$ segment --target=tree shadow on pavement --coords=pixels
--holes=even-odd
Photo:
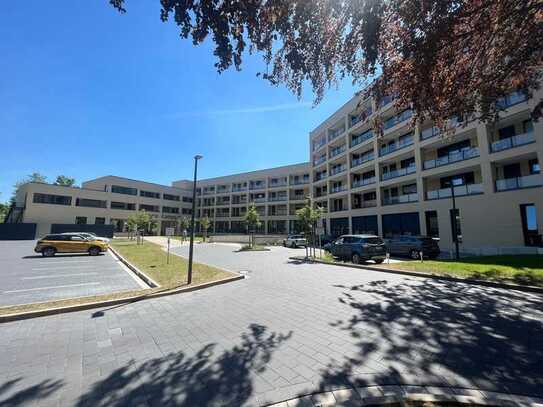
[[[254,384],[255,374],[264,372],[274,350],[291,337],[292,332],[286,335],[268,332],[266,327],[256,324],[251,324],[248,331],[242,335],[241,343],[223,351],[215,344],[206,344],[193,354],[181,352],[173,353],[141,363],[132,362],[116,370],[92,387],[91,391],[81,397],[77,406],[119,406],[123,405],[192,406],[207,406],[224,405],[241,406],[251,401],[254,394]]]
[[[472,286],[451,282],[427,279],[423,284],[402,283],[396,284],[383,280],[352,286],[334,285],[343,292],[338,298],[339,302],[352,310],[351,318],[338,320],[330,323],[331,328],[348,331],[357,352],[328,365],[321,375],[319,386],[321,390],[339,383],[348,383],[352,386],[409,384],[414,385],[439,385],[447,384],[457,387],[509,392],[528,395],[543,396],[543,297],[539,295]]]
[[[24,405],[28,402],[47,398],[61,388],[63,384],[61,380],[44,380],[38,383],[25,388],[20,388],[19,384],[22,379],[18,378],[16,379],[8,380],[0,385],[0,406],[17,406]]]

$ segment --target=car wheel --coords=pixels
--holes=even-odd
[[[56,253],[56,249],[52,247],[47,247],[43,249],[42,250],[42,256],[47,257],[51,257],[55,255]]]
[[[420,256],[419,251],[418,251],[414,249],[410,251],[410,255],[411,259],[416,260],[420,259]]]
[[[100,248],[95,246],[90,248],[89,247],[88,254],[92,256],[96,256],[100,254]]]
[[[374,260],[376,264],[380,264],[383,263],[384,259],[374,259]]]
[[[297,246],[296,242],[292,242],[291,247],[292,248],[297,248]]]
[[[287,245],[285,241],[283,241],[283,246],[286,247],[287,247]]]
[[[352,259],[352,263],[357,264],[359,264],[361,260],[360,255],[356,253],[355,252],[352,256],[351,261]]]

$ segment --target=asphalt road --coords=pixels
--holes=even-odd
[[[246,273],[247,279],[198,291],[117,306],[0,324],[0,405],[77,406],[259,406],[329,389],[378,385],[387,391],[393,391],[404,385],[421,385],[435,393],[448,391],[450,387],[543,396],[543,295],[423,278],[319,264],[309,264],[288,260],[293,250],[277,247],[268,252],[236,252],[233,246],[214,244],[196,244],[195,260]],[[187,255],[186,245],[173,251]]]
[[[138,283],[119,261],[115,259],[109,252],[98,256],[90,256],[86,254],[59,254],[51,258],[45,258],[33,252],[35,241],[0,241],[0,306],[14,305],[102,294],[119,291],[137,289],[141,287]]]

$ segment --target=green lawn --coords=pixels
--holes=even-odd
[[[146,241],[141,245],[137,245],[135,241],[131,241],[124,239],[116,239],[109,242],[120,254],[163,287],[174,287],[186,284],[188,261],[181,257],[171,254],[169,264],[167,264],[167,254],[159,245]],[[197,284],[217,280],[228,277],[233,276],[233,273],[213,267],[197,263],[193,263],[193,284]]]
[[[270,249],[263,245],[257,245],[251,246],[247,244],[247,245],[242,246],[238,251],[238,252],[253,251],[269,251]]]
[[[539,255],[504,255],[502,256],[488,256],[465,258],[458,261],[451,260],[431,261],[425,261],[422,263],[418,261],[408,261],[400,263],[383,265],[384,267],[452,276],[464,278],[473,278],[477,279],[510,282],[518,284],[543,286],[543,256]]]

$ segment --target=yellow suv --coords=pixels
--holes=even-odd
[[[90,256],[95,256],[108,250],[108,244],[103,241],[87,238],[83,236],[74,234],[73,235],[55,234],[47,235],[38,241],[34,250],[36,253],[40,253],[45,257],[49,257],[53,256],[57,253],[82,253],[87,252]]]

